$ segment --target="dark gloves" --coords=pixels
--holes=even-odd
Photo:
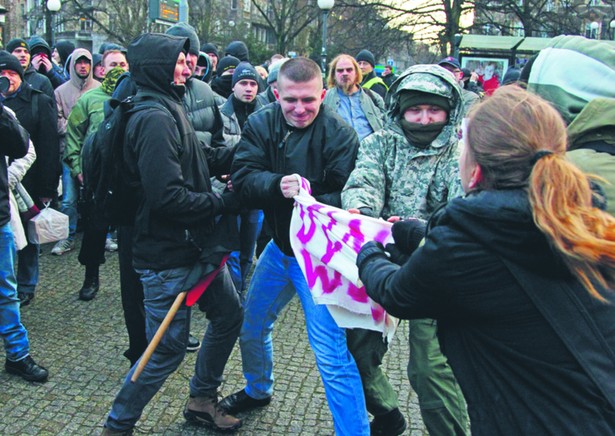
[[[386,259],[388,259],[385,253],[383,245],[380,242],[370,241],[363,245],[357,257],[356,264],[360,271],[365,264],[371,259],[375,257],[383,257]]]
[[[395,249],[408,256],[412,254],[418,247],[425,235],[426,227],[426,222],[418,219],[407,219],[409,220],[399,221],[394,224],[392,228],[392,234],[395,241]]]
[[[405,264],[410,257],[410,254],[406,253],[399,249],[397,245],[393,243],[388,243],[385,247],[386,252],[389,253],[389,259],[396,264],[401,266],[401,265]]]
[[[222,208],[224,214],[239,214],[243,208],[242,207],[239,196],[236,192],[232,191],[224,191],[220,196],[221,202],[222,200],[223,210]]]

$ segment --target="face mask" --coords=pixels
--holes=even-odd
[[[401,126],[407,139],[409,140],[410,144],[419,148],[425,148],[431,144],[437,137],[439,135],[447,122],[435,123],[425,125],[417,123],[411,123],[402,118],[400,121],[401,122]]]

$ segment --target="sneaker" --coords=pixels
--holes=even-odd
[[[191,395],[184,411],[184,416],[187,421],[197,423],[203,424],[218,431],[225,432],[232,432],[240,428],[242,423],[239,419],[229,415],[219,407],[217,397],[192,397]]]
[[[373,436],[395,436],[402,435],[407,428],[407,424],[405,419],[398,407],[386,413],[375,417],[370,424],[370,434]]]
[[[11,361],[6,358],[5,365],[5,369],[8,373],[18,375],[27,381],[44,382],[48,380],[48,371],[43,367],[35,363],[31,356],[27,355],[25,358],[18,361]]]
[[[107,238],[105,244],[105,250],[110,252],[114,252],[118,250],[118,245],[116,240],[111,238]]]
[[[220,401],[219,406],[221,408],[227,413],[234,414],[251,410],[257,408],[263,407],[269,404],[272,398],[268,397],[261,399],[256,399],[249,396],[244,389],[226,397]]]
[[[197,338],[190,334],[188,340],[187,346],[186,347],[186,351],[189,352],[195,352],[199,350],[201,346],[200,342]]]
[[[51,251],[52,254],[57,255],[62,255],[67,252],[73,250],[75,246],[75,243],[73,239],[66,239],[60,241],[55,244]]]

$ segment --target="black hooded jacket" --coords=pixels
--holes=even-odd
[[[138,88],[135,98],[136,102],[153,100],[166,108],[153,108],[140,111],[131,117],[127,126],[125,156],[130,178],[139,182],[140,198],[135,222],[134,267],[160,270],[193,265],[208,246],[208,238],[213,229],[216,216],[224,212],[224,204],[221,198],[211,192],[210,175],[229,174],[232,151],[225,147],[216,149],[201,147],[195,131],[187,117],[182,102],[184,87],[174,85],[174,72],[177,58],[189,43],[187,38],[158,34],[144,34],[133,41],[128,48],[128,58],[131,68],[131,75]]]
[[[484,191],[454,200],[434,215],[424,243],[401,268],[391,263],[383,253],[367,259],[361,265],[360,275],[369,296],[381,304],[392,315],[406,319],[430,317],[437,319],[439,340],[467,401],[473,435],[570,435],[588,434],[615,435],[615,410],[605,400],[615,401],[594,378],[601,366],[595,362],[607,362],[607,384],[613,382],[615,375],[615,292],[602,290],[606,304],[592,297],[571,274],[534,223],[527,192],[522,189]],[[591,332],[600,332],[602,339],[594,342],[583,336],[585,322],[593,327]],[[533,283],[535,288],[530,292],[527,283]]]

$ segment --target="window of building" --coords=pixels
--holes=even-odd
[[[235,10],[238,9],[238,0],[231,0],[230,5],[231,10]]]
[[[243,8],[244,12],[248,12],[247,13],[251,12],[251,0],[243,0]]]

